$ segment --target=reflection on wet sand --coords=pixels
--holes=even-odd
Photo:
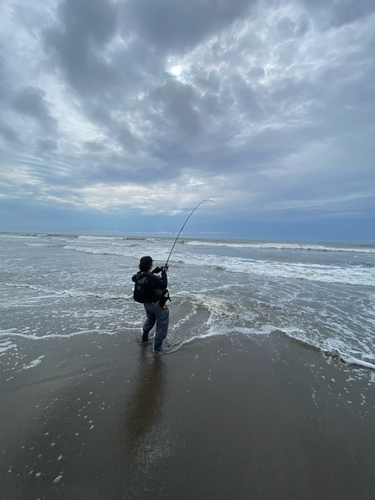
[[[166,366],[161,356],[154,356],[147,352],[147,347],[142,347],[139,369],[134,383],[134,387],[127,402],[121,419],[120,428],[121,454],[126,461],[130,460],[140,462],[144,465],[152,461],[159,456],[164,454],[158,439],[162,426],[159,425],[163,410],[166,376],[165,378]]]

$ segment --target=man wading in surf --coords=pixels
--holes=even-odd
[[[166,271],[168,266],[162,268],[158,267],[153,270],[153,259],[149,256],[145,256],[140,259],[139,267],[140,271],[131,278],[135,284],[134,297],[136,301],[143,303],[146,312],[147,318],[143,326],[142,344],[149,342],[149,334],[156,322],[156,327],[154,347],[154,352],[161,352],[163,341],[167,335],[169,320],[169,310],[165,302],[169,297],[167,289],[168,280]],[[161,277],[154,275],[161,272]]]

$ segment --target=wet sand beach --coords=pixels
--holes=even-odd
[[[375,445],[374,428],[375,418],[374,371],[344,365],[278,332],[268,335],[251,337],[238,334],[197,339],[173,352],[156,357],[152,353],[152,346],[138,346],[134,335],[120,332],[114,335],[81,336],[37,341],[25,339],[18,346],[25,355],[21,366],[2,356],[1,453],[1,499],[80,499],[101,500],[170,498],[175,499],[249,499],[372,499],[375,486]]]

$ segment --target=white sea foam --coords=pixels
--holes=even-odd
[[[195,341],[217,336],[229,335],[239,333],[245,335],[265,335],[270,333],[275,330],[275,326],[268,324],[260,325],[258,320],[256,314],[240,304],[234,305],[232,300],[221,297],[214,296],[201,293],[197,294],[192,294],[188,292],[180,292],[178,296],[178,304],[176,304],[182,317],[177,324],[172,327],[170,335],[173,350],[176,350]],[[200,317],[199,321],[196,320],[191,323],[192,318],[196,315]]]
[[[119,238],[117,237],[105,236],[87,235],[79,235],[78,238],[79,240],[94,241],[94,242],[101,241],[106,241],[115,240]]]
[[[0,342],[0,356],[4,354],[6,351],[17,348],[17,345],[8,340],[6,341]],[[1,331],[0,334],[1,336]]]
[[[375,286],[375,269],[348,266],[328,265],[308,263],[289,263],[273,261],[262,261],[250,259],[223,256],[219,259],[213,255],[198,255],[186,253],[177,253],[174,258],[186,264],[192,265],[211,266],[213,262],[218,262],[218,267],[230,272],[250,274],[267,277],[293,279],[299,279],[331,283],[340,283],[347,284]]]
[[[42,288],[27,284],[23,283],[7,283],[4,285],[8,287],[21,288],[28,288],[33,290],[40,291],[47,293],[54,293]]]
[[[375,370],[375,364],[364,361],[350,356],[341,355],[341,358],[345,363],[358,366]]]
[[[23,333],[19,333],[13,332],[11,333],[7,332],[6,335],[17,338],[17,337],[22,338],[29,340],[36,341],[43,341],[53,339],[68,339],[77,336],[94,334],[101,335],[107,335],[111,336],[117,333],[116,331],[109,331],[101,329],[100,330],[96,329],[86,330],[74,331],[70,333],[58,334],[45,334],[39,335]],[[2,336],[4,332],[0,331],[0,336]],[[14,346],[12,344],[9,348]],[[127,329],[124,326],[123,329]]]
[[[103,255],[116,255],[120,256],[124,255],[124,251],[117,250],[112,248],[112,247],[101,248],[89,247],[81,247],[69,245],[67,245],[63,247],[66,250],[71,250],[84,253],[91,254],[96,255],[94,254]]]
[[[29,243],[28,242],[24,243],[25,246],[36,247],[52,247],[56,246],[56,244],[50,243]]]
[[[116,299],[128,300],[132,299],[132,295],[128,294],[112,294],[108,291],[102,292],[95,292],[76,289],[71,289],[53,290],[42,287],[32,286],[33,285],[19,283],[17,284],[10,283],[6,283],[6,286],[10,287],[19,288],[25,288],[48,294],[59,296],[80,297],[91,297],[104,299],[109,300],[118,300]]]
[[[157,261],[164,262],[167,256],[167,252],[165,248],[142,245],[142,248],[139,243],[129,242],[125,244],[119,244],[116,246],[83,246],[67,245],[63,248],[67,250],[89,254],[98,255],[109,255],[134,258],[139,261],[140,254],[152,254],[154,260]]]
[[[266,242],[262,243],[250,243],[228,242],[190,240],[183,240],[183,244],[200,247],[222,247],[243,249],[266,250],[292,250],[305,251],[328,252],[364,253],[375,254],[375,248],[367,247],[361,247],[357,245],[354,245],[350,247],[330,246],[315,244],[293,243],[270,243]]]
[[[353,264],[329,265],[309,263],[296,263],[272,261],[265,261],[242,258],[238,257],[220,256],[209,254],[197,254],[185,252],[174,252],[173,261],[195,266],[207,266],[212,267],[213,263],[217,262],[219,267],[229,272],[261,275],[266,277],[302,279],[312,281],[360,285],[375,286],[375,267],[364,264],[352,265]],[[139,259],[139,248],[135,249],[131,248],[117,249],[109,247],[101,248],[83,247],[65,246],[64,249],[91,254],[115,255]],[[167,256],[164,248],[153,248],[148,253],[152,253],[154,261],[161,261]],[[143,252],[147,253],[147,247]]]
[[[27,370],[35,367],[41,363],[43,358],[45,358],[45,355],[41,355],[36,359],[32,361],[27,365],[25,365],[19,370],[17,371],[20,372],[24,370]]]
[[[314,347],[322,351],[326,354],[335,358],[341,360],[347,364],[359,366],[375,370],[375,364],[350,354],[350,351],[354,349],[347,344],[349,343],[336,339],[324,340],[320,338],[313,337],[303,330],[296,328],[282,328],[281,331],[292,338]],[[358,354],[361,354],[357,351]]]

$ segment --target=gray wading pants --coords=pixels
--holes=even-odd
[[[155,343],[154,346],[155,351],[160,350],[162,345],[163,341],[167,335],[168,326],[169,322],[169,311],[168,307],[162,308],[159,303],[146,302],[144,305],[145,311],[146,309],[147,318],[143,326],[143,335],[142,340],[147,342],[149,333],[155,324],[156,321]]]

